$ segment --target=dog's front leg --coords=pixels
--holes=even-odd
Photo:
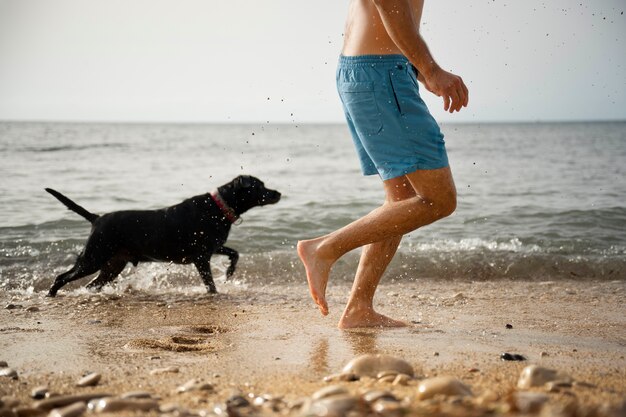
[[[239,255],[236,250],[223,246],[215,250],[215,254],[227,255],[230,261],[230,264],[226,272],[226,276],[229,277],[235,272],[237,261],[238,263]]]
[[[217,293],[216,287],[213,279],[210,267],[210,258],[200,258],[196,260],[195,259],[194,264],[198,270],[205,285],[209,293]]]

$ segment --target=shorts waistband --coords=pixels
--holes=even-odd
[[[339,64],[346,64],[355,66],[364,65],[373,65],[377,64],[386,65],[391,65],[401,63],[409,63],[409,61],[404,55],[398,54],[386,54],[382,55],[368,55],[348,56],[340,55],[339,60]]]

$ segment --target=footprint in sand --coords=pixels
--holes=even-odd
[[[176,352],[211,352],[219,349],[220,345],[219,340],[216,340],[215,336],[226,331],[224,327],[209,325],[195,325],[191,326],[173,326],[151,329],[151,331],[160,334],[169,333],[170,335],[155,339],[145,338],[134,339],[128,342],[124,347],[125,349],[136,350],[145,350],[152,349]]]

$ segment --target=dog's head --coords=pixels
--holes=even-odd
[[[255,177],[247,175],[242,175],[237,177],[228,183],[218,187],[218,192],[227,204],[239,215],[256,206],[262,206],[277,203],[281,197],[281,193],[276,190],[266,188],[263,182]]]

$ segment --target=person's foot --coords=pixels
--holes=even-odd
[[[343,329],[373,327],[391,328],[396,327],[404,327],[409,325],[402,321],[396,320],[374,311],[373,308],[366,308],[364,309],[354,309],[346,310],[338,323],[338,328]]]
[[[311,296],[323,315],[328,315],[328,308],[325,295],[328,278],[333,261],[324,259],[319,256],[319,248],[320,238],[311,240],[299,241],[297,245],[298,254],[306,269],[307,279]]]

